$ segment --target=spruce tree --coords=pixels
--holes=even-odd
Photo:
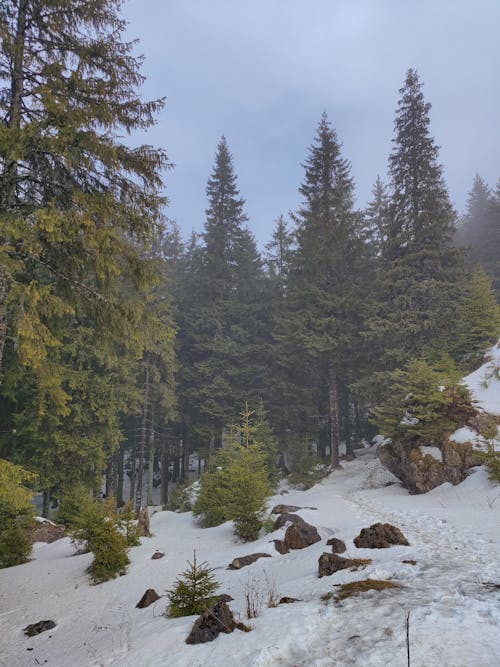
[[[215,164],[207,186],[208,206],[202,245],[189,248],[190,257],[185,275],[185,287],[182,291],[184,307],[180,308],[179,330],[179,348],[183,366],[180,379],[181,402],[188,407],[190,426],[199,447],[211,442],[213,447],[221,444],[223,430],[246,397],[257,399],[262,375],[259,371],[259,342],[261,335],[262,286],[263,276],[261,262],[253,236],[245,226],[244,200],[239,196],[231,154],[224,136],[219,143],[215,158]]]
[[[359,288],[359,270],[363,252],[360,232],[361,218],[353,209],[354,186],[350,174],[350,164],[341,156],[341,147],[335,133],[324,113],[305,164],[305,177],[299,191],[304,201],[295,216],[296,228],[296,247],[290,268],[287,326],[280,334],[282,341],[289,340],[290,359],[297,365],[301,364],[302,380],[308,386],[311,393],[311,403],[317,414],[327,414],[329,427],[328,440],[332,467],[339,467],[339,449],[341,433],[340,396],[341,387],[349,382],[349,360],[354,348],[360,314],[362,309]]]
[[[388,230],[382,253],[383,266],[380,272],[379,295],[380,302],[379,317],[371,319],[377,335],[385,350],[381,360],[386,369],[402,364],[411,355],[428,354],[445,349],[452,334],[456,303],[459,294],[460,254],[450,245],[453,237],[455,215],[449,199],[438,158],[438,149],[429,131],[431,105],[425,101],[416,70],[410,69],[407,74],[398,105],[395,122],[394,148],[389,158],[390,194]]]
[[[170,604],[167,612],[170,617],[180,617],[201,614],[216,601],[215,591],[220,587],[218,583],[215,579],[212,570],[205,561],[198,565],[195,551],[193,555],[193,562],[188,562],[189,567],[177,579],[175,583],[174,588],[167,592]]]
[[[1,96],[0,107],[4,118],[0,151],[0,361],[2,367],[6,341],[17,341],[15,346],[9,345],[9,352],[36,371],[39,383],[53,383],[53,369],[44,365],[44,359],[60,342],[60,323],[74,316],[78,322],[89,318],[100,337],[125,338],[133,329],[143,299],[126,298],[115,288],[123,279],[129,282],[129,295],[152,279],[142,250],[156,232],[163,200],[159,192],[162,171],[167,165],[165,153],[149,146],[131,147],[121,141],[121,135],[151,126],[163,101],[140,102],[138,89],[142,81],[139,60],[132,55],[133,44],[122,41],[126,23],[118,16],[122,0],[51,0],[7,0],[0,6],[0,80],[9,94]]]

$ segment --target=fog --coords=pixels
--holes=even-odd
[[[205,204],[205,188],[219,137],[224,133],[232,150],[241,194],[246,198],[251,227],[261,244],[267,241],[275,217],[296,207],[303,162],[322,111],[326,111],[344,146],[345,157],[351,160],[359,207],[367,203],[377,174],[385,178],[398,92],[409,66],[418,70],[427,100],[432,103],[431,131],[441,149],[440,155],[453,203],[461,211],[476,171],[493,187],[499,176],[500,135],[498,128],[500,89],[498,81],[500,6],[499,0],[483,0],[480,4],[462,0],[356,0],[314,0],[258,0],[248,3],[225,0],[147,0],[129,0],[124,7],[124,16],[129,22],[129,37],[140,39],[137,50],[145,56],[145,97],[167,97],[167,104],[155,129],[140,139],[165,147],[176,167],[166,177],[166,193],[170,200],[169,215],[177,220],[184,233],[203,227]]]

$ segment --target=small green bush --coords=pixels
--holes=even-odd
[[[176,580],[174,588],[167,593],[170,604],[166,614],[171,617],[180,617],[193,615],[202,613],[216,601],[215,591],[219,588],[219,584],[215,579],[213,575],[213,569],[209,568],[207,563],[203,562],[199,566],[196,559],[196,552],[194,552],[193,562],[188,562],[189,568],[182,573],[180,577]]]
[[[487,452],[482,454],[481,456],[488,471],[490,479],[493,481],[500,483],[500,451],[495,451],[494,447],[491,443],[488,448]]]
[[[0,567],[3,568],[18,565],[27,562],[31,553],[32,545],[27,528],[16,521],[0,533]]]
[[[136,521],[134,507],[132,501],[129,501],[122,509],[117,518],[121,532],[125,536],[128,547],[131,547],[140,545],[139,528]]]
[[[87,543],[89,551],[93,552],[94,560],[88,570],[93,582],[98,584],[126,573],[126,567],[130,561],[127,556],[128,544],[126,535],[122,534],[121,529],[120,517],[114,512],[114,499],[109,499],[101,502],[88,496],[81,503],[78,514],[73,515],[71,522],[74,539],[79,542],[83,541]]]

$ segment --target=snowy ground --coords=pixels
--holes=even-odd
[[[127,575],[99,586],[89,586],[85,570],[93,558],[90,554],[75,556],[68,538],[49,545],[36,545],[33,562],[0,571],[0,666],[21,667],[44,664],[54,667],[112,665],[116,667],[210,667],[221,664],[230,667],[406,666],[405,615],[410,611],[411,667],[496,667],[500,662],[500,591],[485,587],[486,582],[500,583],[500,486],[491,484],[480,467],[460,486],[444,485],[425,495],[411,496],[397,484],[385,486],[393,477],[381,468],[372,449],[358,451],[359,457],[306,493],[293,490],[270,501],[316,507],[299,513],[318,528],[323,542],[302,550],[279,556],[270,540],[283,536],[284,528],[250,545],[236,542],[230,524],[211,529],[199,529],[190,514],[158,513],[151,520],[155,536],[129,552],[132,562]],[[210,562],[221,585],[220,592],[230,593],[235,599],[229,606],[244,620],[244,589],[250,580],[264,597],[261,614],[251,621],[253,632],[222,635],[209,645],[187,646],[184,642],[195,618],[168,619],[163,616],[167,603],[165,597],[144,611],[134,607],[148,586],[164,595],[196,548],[198,559]],[[324,542],[334,534],[348,544],[347,555],[374,559],[372,564],[359,572],[344,571],[319,579],[316,572],[320,553],[331,550]],[[377,521],[391,522],[402,530],[412,545],[380,550],[355,549],[352,541],[361,528]],[[321,601],[321,596],[336,589],[333,585],[365,578],[392,579],[405,588],[368,593],[338,603]],[[233,557],[264,550],[273,556],[238,571],[225,570]],[[58,627],[33,638],[24,637],[22,627],[42,619],[53,619]],[[274,587],[276,594],[297,597],[303,601],[274,608],[266,608],[268,591]],[[150,560],[156,548],[167,553],[162,560]],[[417,565],[403,564],[402,560],[415,560]]]

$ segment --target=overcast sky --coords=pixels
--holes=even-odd
[[[440,156],[451,197],[458,210],[462,210],[475,173],[479,172],[493,188],[500,177],[500,0],[126,0],[123,13],[129,24],[128,37],[140,39],[136,52],[144,55],[144,98],[167,97],[167,105],[158,120],[158,125],[137,140],[164,147],[176,168],[166,175],[166,193],[170,201],[168,214],[178,222],[184,234],[202,229],[206,204],[205,188],[220,135],[225,134],[233,156],[241,195],[245,198],[249,224],[261,245],[269,240],[276,217],[296,208],[299,200],[297,190],[303,176],[302,164],[322,113],[326,111],[343,145],[344,156],[351,161],[359,207],[367,204],[377,173],[384,179],[393,131],[394,113],[407,68],[416,67],[424,84],[424,96],[432,103],[431,131],[441,149]]]

